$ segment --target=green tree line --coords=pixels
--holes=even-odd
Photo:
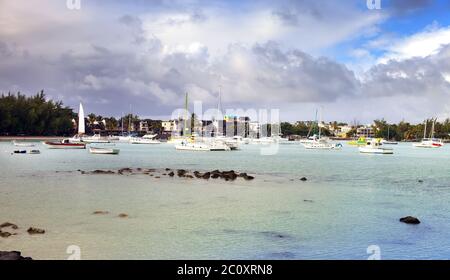
[[[55,102],[51,100],[46,100],[44,92],[42,91],[33,96],[28,97],[20,93],[14,94],[2,94],[0,98],[0,135],[68,135],[73,133],[73,125],[72,120],[74,116],[72,109],[63,106],[62,102]]]

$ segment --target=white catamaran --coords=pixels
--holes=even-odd
[[[321,134],[321,119],[323,118],[320,118],[320,121],[317,122],[318,130],[318,135],[311,138],[312,139],[308,138],[308,141],[301,142],[302,145],[307,149],[319,149],[326,150],[339,149],[343,146],[339,143],[333,143],[329,141],[328,137],[322,137]],[[317,111],[316,114],[317,116]]]
[[[436,120],[435,118],[432,123],[432,127],[429,138],[426,138],[427,125],[427,121],[425,121],[424,130],[424,136],[421,142],[412,144],[414,147],[423,148],[438,148],[443,146],[444,144],[442,140],[443,139],[434,138],[434,128]]]

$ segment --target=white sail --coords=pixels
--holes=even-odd
[[[79,116],[78,125],[78,134],[81,135],[85,134],[85,121],[84,110],[82,104],[80,103],[79,107],[79,111],[78,118]]]

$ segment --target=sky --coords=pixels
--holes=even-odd
[[[49,98],[62,101],[66,105],[76,109],[82,101],[86,112],[118,117],[129,112],[145,117],[160,119],[169,119],[174,109],[183,107],[185,91],[189,93],[190,103],[201,100],[204,110],[217,107],[220,90],[223,109],[242,110],[278,109],[282,121],[314,120],[316,108],[320,108],[323,120],[366,123],[383,118],[389,122],[407,121],[417,123],[431,117],[442,119],[450,116],[450,0],[380,0],[379,9],[363,0],[234,1],[164,0],[147,1],[141,0],[122,1],[110,0],[0,0],[0,93],[21,92],[30,96],[43,89]],[[79,6],[67,2],[79,2]]]

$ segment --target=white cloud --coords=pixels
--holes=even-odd
[[[430,55],[437,54],[442,47],[450,43],[450,26],[446,27],[439,27],[434,24],[433,25],[420,32],[408,37],[396,41],[391,46],[387,48],[387,53],[377,61],[380,63],[385,63],[390,60],[402,60],[414,57],[425,57]]]

